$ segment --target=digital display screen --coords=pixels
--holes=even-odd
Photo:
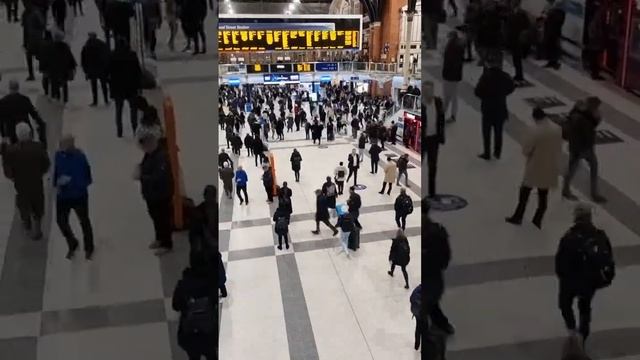
[[[315,71],[338,71],[338,63],[332,62],[334,63],[316,63],[315,66]]]
[[[294,71],[297,72],[314,72],[314,64],[312,63],[296,63],[298,64],[294,64]]]
[[[293,72],[293,65],[291,64],[273,64],[269,66],[271,74],[272,73],[289,73]]]
[[[247,69],[247,73],[264,73],[269,72],[269,66],[267,65],[258,64],[255,64],[251,65],[247,65],[246,68]]]
[[[265,84],[266,83],[271,83],[292,82],[299,82],[300,78],[299,74],[265,74],[263,78]]]
[[[357,50],[361,48],[362,26],[361,16],[342,17],[322,16],[290,16],[286,18],[261,15],[242,15],[242,17],[220,16],[218,32],[218,47],[220,51],[278,51],[301,50]]]

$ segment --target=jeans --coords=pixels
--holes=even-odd
[[[264,184],[265,191],[267,195],[267,199],[269,202],[273,202],[273,188],[271,184]]]
[[[69,93],[68,88],[68,84],[67,80],[64,80],[53,78],[50,79],[51,93],[51,98],[60,100],[62,96],[63,103],[67,103],[68,101]]]
[[[426,136],[426,151],[428,174],[428,195],[431,197],[436,195],[436,183],[437,167],[439,148],[439,144],[437,136]]]
[[[354,186],[357,185],[357,178],[358,168],[349,168],[349,171],[348,176],[346,180],[348,182],[353,174],[354,177]]]
[[[378,169],[378,163],[379,159],[371,159],[371,172],[373,173],[377,173]]]
[[[399,228],[400,228],[404,231],[406,227],[406,219],[408,215],[409,214],[401,214],[397,212],[396,212],[395,216],[395,220],[398,227]]]
[[[340,236],[340,241],[343,251],[347,254],[349,254],[348,244],[349,240],[349,237],[351,232],[347,232],[341,231]]]
[[[580,160],[584,159],[589,165],[590,169],[591,191],[592,195],[596,195],[599,193],[598,188],[598,163],[594,148],[592,147],[588,149],[580,151],[570,151],[568,169],[564,178],[563,191],[568,191],[572,180],[579,164]]]
[[[93,101],[92,104],[97,105],[98,101],[98,95],[97,91],[98,81],[100,82],[102,92],[105,104],[109,104],[109,98],[108,83],[106,77],[96,78],[89,78]]]
[[[516,220],[521,221],[524,215],[528,201],[532,188],[523,185],[520,189],[519,198],[518,204],[516,209],[512,218]],[[538,188],[538,207],[535,214],[533,219],[533,223],[540,226],[542,220],[547,208],[548,200],[548,189],[544,189]]]
[[[278,242],[280,247],[282,247],[282,241],[284,237],[285,245],[288,246],[289,244],[288,233],[284,233],[286,234],[277,234],[278,236]]]
[[[122,137],[123,130],[122,117],[122,112],[125,100],[127,101],[129,106],[130,112],[130,118],[132,130],[134,134],[137,128],[137,109],[135,105],[135,100],[133,97],[129,98],[115,97],[115,103],[117,135],[118,137]]]
[[[204,26],[203,22],[198,22],[196,25],[197,27],[194,33],[194,52],[196,53],[200,52],[201,53],[205,53],[206,51],[206,36],[204,30]],[[198,41],[201,40],[201,43]]]
[[[155,239],[160,245],[163,248],[171,249],[173,247],[172,238],[172,213],[172,198],[166,199],[146,200],[148,212],[152,220],[155,234]]]
[[[338,195],[342,195],[343,194],[344,186],[344,180],[342,181],[338,181],[336,180],[337,189],[338,191]]]
[[[491,155],[491,148],[490,144],[491,140],[491,134],[493,131],[493,140],[494,146],[493,153],[496,158],[499,158],[501,155],[503,140],[503,133],[504,119],[491,118],[483,114],[482,119],[482,125],[483,147],[483,155],[487,156],[487,157]]]
[[[578,289],[574,284],[567,280],[560,280],[559,289],[559,307],[566,325],[569,330],[576,330],[576,320],[573,308],[573,302],[576,297],[578,300],[578,307],[580,318],[579,332],[586,339],[590,332],[591,310],[591,303],[595,294],[595,289]]]
[[[387,194],[390,195],[390,193],[392,190],[393,183],[392,182],[386,183],[388,182],[383,182],[383,186],[381,191],[380,192],[380,193],[384,193],[387,185],[388,184],[389,186]]]
[[[298,181],[300,180],[300,170],[294,170],[294,172],[295,180]]]
[[[56,204],[56,216],[58,227],[66,240],[70,251],[75,250],[78,246],[78,241],[71,228],[69,222],[70,211],[73,210],[78,218],[83,232],[84,250],[91,253],[94,249],[93,234],[91,222],[89,216],[88,196],[83,196],[83,197],[72,199],[66,199],[58,198]]]
[[[524,80],[522,61],[524,56],[522,47],[520,45],[516,45],[511,49],[513,65],[515,70],[514,80],[520,81]]]
[[[246,185],[236,185],[236,193],[242,204],[243,200],[244,201],[248,204],[249,200],[248,198],[247,189]],[[243,198],[241,195],[241,191],[243,192],[245,197]]]
[[[35,54],[31,51],[27,50],[25,54],[28,71],[28,77],[30,78],[34,78],[34,74],[33,59],[35,58]]]
[[[446,79],[443,83],[443,109],[446,115],[447,110],[449,109],[449,105],[451,105],[451,117],[456,119],[458,107],[458,82],[454,81],[446,81]]]
[[[405,177],[405,186],[409,186],[408,172],[405,168],[404,170],[399,170],[399,171],[396,184],[398,187],[400,184],[400,180],[402,175],[406,176]]]

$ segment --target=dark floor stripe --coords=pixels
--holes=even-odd
[[[42,336],[60,333],[79,332],[92,329],[135,325],[162,322],[166,321],[165,307],[162,299],[123,304],[119,304],[104,306],[93,306],[84,308],[53,311],[47,311],[42,313],[41,337]]]
[[[601,193],[608,199],[607,203],[600,206],[621,223],[637,235],[640,236],[640,221],[637,221],[637,216],[640,212],[640,207],[637,203],[606,180],[599,176],[599,185]],[[513,139],[521,145],[529,129],[528,125],[514,113],[510,112],[510,121],[506,122],[505,129],[506,133]],[[478,112],[478,117],[480,117],[480,102],[473,93],[474,89],[466,80],[460,83],[459,90],[459,96]],[[580,166],[573,181],[573,187],[578,189],[584,194],[590,195],[590,184],[588,171],[585,166]],[[440,68],[436,66],[428,66],[428,71],[434,78],[441,79],[440,74]],[[562,153],[561,160],[561,164],[568,164],[568,153]],[[482,135],[478,133],[479,138]]]
[[[23,338],[0,339],[0,356],[4,359],[36,360],[37,360],[37,345],[38,339],[34,337],[25,337]]]
[[[527,360],[560,359],[563,345],[566,340],[565,336],[548,339],[517,343],[447,352],[447,360],[485,360],[508,359]],[[635,355],[640,355],[640,328],[623,328],[595,332],[589,337],[586,348],[588,354],[592,360],[603,360]]]
[[[45,181],[45,214],[42,225],[45,238],[37,242],[30,239],[24,233],[19,216],[16,210],[8,239],[4,263],[0,280],[0,315],[6,315],[30,312],[38,312],[42,309],[46,272],[48,248],[48,239],[52,226],[52,214],[53,210],[52,201],[54,190],[50,181]],[[50,156],[61,138],[63,109],[59,104],[48,101],[43,95],[36,100],[36,107],[41,115],[47,122],[47,136]]]

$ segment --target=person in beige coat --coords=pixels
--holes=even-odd
[[[560,171],[559,162],[562,149],[562,132],[560,127],[548,120],[547,115],[539,108],[535,108],[532,113],[536,124],[529,135],[522,148],[523,154],[526,158],[524,177],[520,190],[518,204],[514,213],[511,217],[506,218],[507,222],[517,225],[521,224],[532,188],[538,188],[538,207],[532,222],[536,227],[541,228],[542,220],[547,207],[549,189],[557,188]]]
[[[387,163],[384,168],[385,177],[384,177],[382,190],[378,194],[384,194],[387,185],[388,183],[388,188],[387,195],[390,195],[394,181],[396,180],[397,174],[397,167],[396,163],[394,163],[390,157],[387,157]]]

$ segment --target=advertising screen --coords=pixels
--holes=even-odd
[[[357,50],[361,49],[362,27],[362,17],[358,15],[352,16],[342,15],[338,17],[329,15],[300,15],[283,18],[276,15],[243,15],[239,17],[231,15],[220,15],[218,33],[218,45],[219,51],[280,51],[303,50]]]

